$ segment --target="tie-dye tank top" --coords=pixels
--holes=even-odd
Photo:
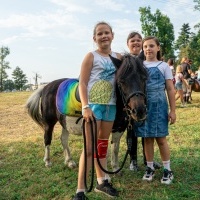
[[[115,73],[116,69],[109,56],[107,57],[103,56],[99,54],[95,51],[92,52],[92,53],[94,57],[93,63],[93,67],[91,71],[90,79],[88,83],[88,96],[89,104],[98,104],[111,105],[115,105],[116,103],[115,88],[114,83],[115,85]],[[112,52],[111,55],[116,58],[118,58],[117,57],[116,53]]]

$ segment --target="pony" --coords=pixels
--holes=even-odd
[[[191,77],[189,80],[190,85],[191,83],[191,92],[189,97],[190,103],[192,100],[192,94],[193,90],[195,92],[200,92],[200,81],[196,78],[198,77]]]
[[[79,82],[78,79],[66,78],[55,80],[38,89],[28,98],[25,107],[30,116],[44,131],[44,143],[45,147],[44,158],[45,166],[50,167],[51,165],[50,149],[52,138],[53,130],[56,123],[59,122],[62,127],[62,132],[60,138],[64,153],[64,162],[69,168],[73,168],[77,166],[75,162],[72,158],[68,142],[69,134],[77,132],[73,130],[74,126],[80,133],[75,134],[81,134],[81,124],[76,125],[75,122],[81,115],[81,104],[78,89]],[[117,109],[117,114],[123,113],[123,109],[133,119],[137,121],[145,119],[146,115],[146,111],[145,82],[147,78],[147,73],[140,58],[136,58],[127,53],[122,58],[122,60],[117,59],[110,56],[111,59],[116,68],[116,85]],[[116,121],[115,124],[121,123]]]
[[[200,92],[200,81],[196,80],[198,79],[193,79],[194,82],[193,83],[191,86],[191,90],[195,92]]]

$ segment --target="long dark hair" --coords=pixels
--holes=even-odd
[[[154,40],[158,47],[159,45],[160,47],[160,43],[157,37],[153,36],[148,36],[144,38],[143,41],[143,45],[145,41],[153,39],[151,40]],[[162,60],[161,50],[160,49],[157,53],[157,58],[158,60]]]

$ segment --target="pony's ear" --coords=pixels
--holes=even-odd
[[[140,58],[143,62],[145,60],[144,51],[142,50],[138,56],[138,58]]]
[[[117,69],[119,69],[122,63],[122,60],[118,59],[114,57],[112,57],[109,53],[109,56],[116,68]]]

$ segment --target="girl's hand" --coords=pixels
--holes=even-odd
[[[92,110],[88,107],[86,108],[84,108],[82,114],[83,112],[83,118],[84,118],[86,122],[90,122],[91,119],[93,122],[93,114]]]
[[[168,117],[168,121],[169,119],[170,124],[174,124],[176,121],[176,116],[175,112],[171,112],[170,110]]]

